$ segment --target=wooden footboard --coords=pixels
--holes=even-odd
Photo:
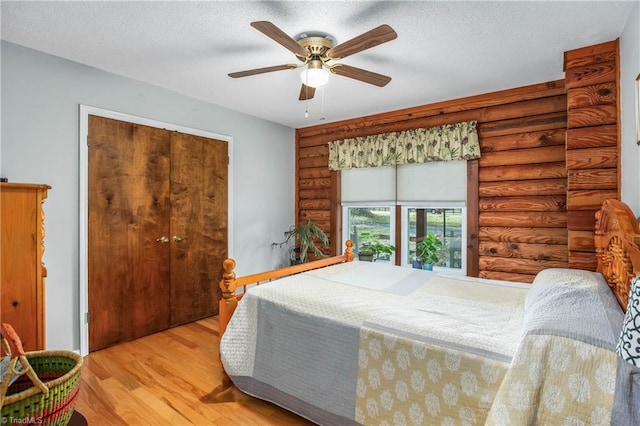
[[[297,265],[240,277],[236,277],[234,270],[236,265],[236,261],[230,258],[223,261],[223,275],[219,285],[222,292],[222,296],[219,302],[219,334],[221,339],[223,335],[239,301],[246,291],[246,287],[250,285],[256,285],[303,272],[337,264],[352,261],[354,258],[352,240],[347,240],[345,251],[343,255],[331,257]],[[238,295],[238,288],[243,289]]]

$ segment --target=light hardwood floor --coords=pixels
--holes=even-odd
[[[91,353],[85,358],[82,369],[80,391],[75,409],[87,419],[89,426],[110,425],[169,425],[173,426],[188,425],[310,425],[311,423],[274,405],[243,394],[233,387],[225,388],[222,383],[222,370],[218,355],[218,317],[211,317],[115,346]]]

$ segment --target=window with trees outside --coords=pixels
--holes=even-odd
[[[343,213],[343,229],[348,230],[342,234],[346,237],[342,239],[351,239],[354,244],[354,253],[359,253],[365,245],[376,241],[391,245],[395,245],[395,207],[387,206],[369,206],[361,205],[359,206],[345,206]],[[394,263],[393,255],[388,253],[382,253],[375,261],[389,262]]]
[[[434,233],[444,245],[438,251],[438,263],[434,266],[438,268],[449,268],[464,273],[466,269],[466,237],[466,213],[463,207],[444,207],[436,205],[430,206],[402,206],[402,213],[403,217],[402,226],[404,232],[402,236],[403,256],[403,265],[412,265],[416,257],[416,245],[430,232]]]
[[[416,246],[429,232],[433,232],[444,244],[437,252],[438,261],[434,266],[435,270],[445,269],[449,273],[466,274],[466,162],[461,161],[401,165],[396,167],[361,168],[341,170],[341,179],[343,243],[350,238],[354,243],[354,253],[358,254],[364,243],[377,240],[395,246],[394,254],[384,253],[375,261],[387,261],[395,264],[395,254],[400,253],[400,265],[412,267],[416,252]],[[395,232],[401,233],[397,239]]]

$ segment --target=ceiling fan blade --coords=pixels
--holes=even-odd
[[[305,58],[309,55],[309,51],[295,41],[295,40],[285,33],[272,23],[268,21],[257,21],[250,24],[250,25],[267,36],[283,46],[300,58]]]
[[[398,34],[388,25],[384,24],[338,45],[326,51],[326,56],[332,59],[341,59],[354,54],[392,40],[396,38]]]
[[[315,88],[302,84],[300,93],[299,98],[300,101],[309,100],[313,98],[315,93]]]
[[[233,78],[237,78],[249,76],[259,74],[290,69],[294,69],[298,67],[298,66],[291,64],[285,64],[287,65],[282,65],[266,67],[237,72],[229,73],[228,76]]]
[[[391,77],[347,65],[341,64],[337,64],[330,69],[332,73],[345,77],[351,78],[380,87],[383,87],[391,81]]]

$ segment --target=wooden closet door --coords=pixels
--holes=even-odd
[[[170,308],[170,211],[169,186],[171,133],[165,130],[90,115],[89,120],[88,162],[89,166],[88,199],[89,208],[88,243],[89,350],[92,351],[169,328]]]
[[[172,246],[171,263],[171,325],[176,325],[213,315],[218,314],[218,285],[222,272],[221,268],[222,262],[227,256],[228,202],[228,144],[222,141],[175,132],[172,134],[171,161],[171,242]]]

